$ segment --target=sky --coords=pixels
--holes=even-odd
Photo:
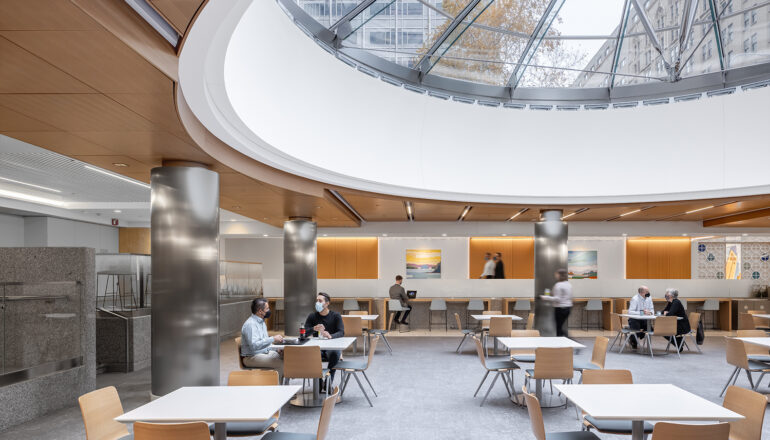
[[[554,23],[554,27],[559,30],[562,35],[610,35],[620,23],[624,0],[566,0],[559,12],[560,23]],[[601,38],[594,40],[564,40],[564,46],[571,50],[579,50],[587,55],[586,61],[595,54],[606,40]]]

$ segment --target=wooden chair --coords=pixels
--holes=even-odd
[[[324,400],[317,431],[317,432],[314,438],[312,434],[302,434],[283,432],[270,432],[261,438],[261,440],[306,440],[310,439],[319,440],[325,440],[327,436],[330,424],[331,417],[339,394],[339,388],[335,387],[332,394]]]
[[[377,344],[379,340],[379,336],[376,336],[373,340],[369,349],[368,358],[366,362],[358,360],[352,361],[344,360],[337,363],[334,368],[336,370],[342,370],[342,375],[340,380],[341,388],[341,395],[343,395],[347,387],[347,383],[352,375],[356,380],[370,407],[373,407],[372,403],[356,373],[361,373],[369,385],[376,398],[377,394],[366,374],[366,370],[371,366],[372,360],[375,353]]]
[[[396,299],[389,299],[388,302],[389,319],[388,320],[387,330],[391,330],[394,321],[395,315],[398,311],[404,313],[409,310],[401,305],[400,300]],[[401,324],[397,321],[397,325],[399,329],[399,332],[401,332]]]
[[[473,330],[467,329],[462,328],[461,320],[458,313],[454,313],[456,324],[458,328],[463,335],[462,339],[456,350],[456,353],[459,353],[463,344],[464,344],[466,340],[469,336],[473,336],[477,333]]]
[[[619,347],[619,351],[621,346],[625,345],[626,340],[631,332],[627,325],[624,326],[622,318],[619,314],[613,313],[611,315],[611,331],[615,331],[616,334],[609,348],[611,350],[613,346],[617,343]]]
[[[627,370],[588,370],[584,371],[582,379],[584,384],[633,384],[633,379],[631,371]],[[590,416],[583,414],[583,425],[584,429],[589,430],[594,429],[604,434],[623,435],[632,435],[632,424],[631,420],[597,420]],[[645,435],[653,432],[653,424],[646,422],[644,424],[644,431]]]
[[[474,336],[473,339],[476,345],[477,351],[480,361],[486,372],[475,393],[474,394],[474,399],[486,380],[490,372],[497,372],[480,405],[482,407],[490,392],[494,386],[498,378],[502,377],[503,382],[506,388],[508,395],[511,396],[511,391],[515,396],[516,392],[513,383],[513,371],[520,367],[509,359],[503,360],[487,360],[485,354],[485,350],[481,341]]]
[[[275,386],[279,385],[279,376],[276,370],[248,370],[246,371],[234,371],[229,374],[228,379],[228,386]],[[280,416],[280,410],[269,419],[264,421],[242,422],[230,422],[226,423],[226,433],[227,437],[247,437],[264,435],[267,431],[275,431],[278,427],[278,420]],[[212,437],[215,433],[215,424],[211,423],[209,426],[209,432]]]
[[[698,326],[701,318],[701,314],[696,312],[692,312],[688,314],[688,319],[690,326],[690,332],[685,335],[690,337],[691,341],[698,352],[702,352],[699,346],[698,346],[696,338]],[[687,346],[690,351],[692,350],[689,347],[683,339],[683,344]]]
[[[234,342],[235,342],[236,353],[239,363],[241,370],[254,370],[258,368],[255,368],[246,366],[243,362],[243,356],[241,356],[241,350],[240,352],[242,338],[240,336],[235,338]]]
[[[128,430],[124,424],[113,420],[124,413],[120,399],[116,389],[113,385],[90,392],[79,397],[78,400],[85,428],[86,436],[86,440],[116,440],[130,435]]]
[[[545,431],[541,407],[539,401],[535,395],[528,393],[526,387],[523,387],[523,394],[530,418],[531,426],[534,435],[537,440],[561,439],[566,440],[598,440],[599,438],[593,433],[585,431],[581,431],[554,433],[556,435],[548,435]]]
[[[582,379],[583,373],[587,370],[591,370],[604,369],[607,350],[609,339],[605,337],[597,336],[594,343],[591,360],[589,363],[584,361],[576,363],[573,363],[573,370],[581,372],[581,377],[579,383],[582,383]]]
[[[362,319],[357,316],[342,316],[342,318],[344,329],[344,337],[352,337],[356,338],[353,344],[354,350],[354,355],[357,355],[357,347],[358,337],[363,337],[363,352],[366,353],[367,342],[367,338],[362,335],[364,335],[363,330]]]
[[[305,379],[315,380],[316,379],[322,379],[329,376],[329,370],[323,368],[320,347],[316,346],[290,346],[284,346],[284,382],[293,379],[303,379],[303,390],[304,388]],[[327,388],[327,397],[328,395],[328,386]]]
[[[731,375],[720,394],[720,398],[724,394],[727,388],[732,383],[734,385],[737,380],[741,370],[745,371],[750,384],[754,391],[761,380],[770,370],[770,366],[763,363],[749,360],[747,356],[744,342],[738,339],[730,338],[726,338],[726,357],[727,363],[735,367]],[[761,375],[759,380],[755,386],[751,373],[753,372],[760,372]]]
[[[534,369],[525,369],[525,379],[528,385],[530,379],[536,379],[538,387],[542,380],[549,380],[551,383],[551,393],[553,393],[552,380],[557,379],[563,380],[566,383],[571,383],[573,378],[573,349],[569,347],[561,348],[536,348],[535,353],[535,360]]]
[[[510,352],[512,359],[516,362],[531,363],[535,362],[535,349],[511,349]],[[537,330],[512,330],[510,337],[540,337],[540,332]]]
[[[350,316],[360,316],[369,315],[368,311],[364,310],[354,310],[356,311],[351,311],[347,314]],[[364,331],[368,331],[370,328],[370,321],[366,321],[362,320],[362,326],[364,330]]]
[[[646,337],[647,338],[651,356],[653,355],[651,340],[651,337],[656,336],[666,337],[668,341],[665,352],[668,352],[669,347],[673,344],[675,346],[678,358],[681,358],[680,352],[681,348],[677,342],[675,337],[678,335],[677,326],[677,322],[678,318],[674,316],[660,316],[655,320],[654,331],[650,332],[647,332]]]
[[[699,425],[670,423],[666,422],[657,422],[652,436],[652,440],[729,440],[730,424],[726,423]]]
[[[482,331],[487,331],[489,328],[490,324],[490,320],[484,319],[486,320],[481,320],[480,323]],[[483,310],[482,315],[500,315],[503,313],[502,312],[498,310],[493,310],[495,311],[484,311]]]
[[[752,344],[744,344],[745,349],[748,359],[759,362],[770,362],[770,355],[768,349],[756,344]],[[767,337],[767,334],[762,330],[737,330],[737,337]]]
[[[756,330],[756,325],[753,316],[749,313],[738,313],[738,330]]]
[[[533,330],[534,328],[534,324],[535,314],[533,313],[531,313],[528,315],[527,322],[525,329],[529,330]]]
[[[487,337],[485,340],[485,349],[487,346],[486,342],[491,338],[492,338],[494,349],[494,355],[497,355],[497,337],[510,337],[512,330],[512,319],[505,317],[492,317],[490,320],[489,330],[487,333]]]
[[[156,423],[134,422],[134,440],[210,440],[209,426],[204,422],[178,423],[165,424],[167,423]]]
[[[746,419],[730,422],[730,440],[761,440],[763,421],[765,415],[767,403],[766,397],[759,393],[739,387],[731,386],[728,389],[723,402],[723,407],[739,414],[743,415]]]
[[[752,315],[760,314],[764,314],[768,313],[764,310],[749,310],[747,313],[751,315],[754,322],[755,328],[761,330],[770,331],[770,327],[768,326],[769,320],[766,318],[757,317]]]

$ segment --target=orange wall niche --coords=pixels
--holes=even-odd
[[[469,243],[469,279],[479,278],[483,270],[484,262],[484,254],[488,252],[492,254],[501,252],[506,279],[534,279],[534,239],[530,237],[471,237]]]
[[[675,237],[644,237],[642,238],[627,238],[626,243],[626,279],[691,279],[691,243],[689,238]]]
[[[119,252],[122,253],[145,254],[151,254],[150,229],[148,228],[119,228]]]
[[[378,279],[378,239],[374,237],[322,237],[317,239],[317,278],[322,279]]]

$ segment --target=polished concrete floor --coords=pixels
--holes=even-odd
[[[471,397],[484,372],[470,343],[465,345],[463,355],[454,352],[460,338],[454,336],[436,337],[439,333],[433,331],[433,337],[390,337],[394,352],[390,356],[383,344],[379,347],[368,375],[380,397],[373,398],[374,408],[370,408],[352,380],[342,402],[334,410],[329,438],[342,440],[427,439],[471,438],[476,440],[491,439],[532,439],[527,410],[512,404],[499,382],[484,407],[479,407],[480,398]],[[650,357],[629,353],[619,354],[612,352],[607,355],[606,368],[631,369],[636,383],[672,383],[705,398],[721,404],[719,392],[733,369],[725,363],[723,337],[708,337],[702,354],[684,352],[679,360],[676,355]],[[75,401],[71,407],[0,433],[0,440],[21,439],[57,440],[84,439],[84,430],[77,405]],[[104,374],[97,377],[97,386],[116,385],[126,411],[149,401],[149,369],[128,374]],[[281,413],[280,430],[285,431],[315,433],[320,410],[286,406]],[[579,430],[574,407],[544,410],[546,431]],[[221,346],[221,377],[224,384],[228,372],[238,368],[233,341],[226,341]],[[581,337],[580,341],[589,347],[576,354],[576,359],[590,359],[592,339]],[[763,429],[763,438],[770,439],[770,413]],[[516,387],[523,385],[521,372],[516,372]],[[662,350],[666,345],[659,337],[654,346]],[[749,386],[743,375],[738,382],[738,386]],[[770,393],[766,379],[760,391]],[[601,438],[630,438],[601,435]]]

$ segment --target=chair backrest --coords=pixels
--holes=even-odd
[[[339,388],[335,387],[332,394],[324,400],[321,412],[316,438],[316,440],[325,440],[328,433],[331,417],[336,403],[338,399],[339,392]]]
[[[134,440],[210,440],[210,431],[207,423],[203,422],[179,423],[165,424],[167,423],[156,423],[134,422]]]
[[[535,355],[534,378],[539,379],[571,379],[573,376],[573,349],[569,347],[561,348],[536,348]]]
[[[611,313],[611,326],[610,324],[611,331],[615,331],[616,332],[621,330],[622,328],[622,323],[620,315],[615,313]]]
[[[514,307],[514,310],[519,311],[527,311],[531,310],[531,304],[530,300],[516,300]]]
[[[679,300],[686,313],[688,304],[687,299],[681,298],[679,298]]]
[[[442,310],[447,310],[447,304],[445,299],[432,299],[429,308],[431,310],[439,311]]]
[[[388,301],[388,310],[392,312],[396,312],[405,310],[401,306],[400,300],[396,299],[391,299],[389,300]]]
[[[472,311],[483,311],[485,308],[484,301],[482,300],[469,300],[468,307],[467,305],[467,310]]]
[[[718,311],[720,307],[719,306],[719,300],[713,299],[708,299],[704,301],[704,306],[703,304],[702,310],[707,311]]]
[[[359,304],[357,300],[355,299],[345,299],[343,302],[343,311],[355,311],[359,310]]]
[[[244,370],[248,368],[243,364],[243,359],[241,355],[241,345],[242,339],[240,336],[235,338],[234,342],[235,344],[236,352],[239,363],[240,368]]]
[[[523,389],[523,395],[527,406],[532,430],[536,440],[546,440],[546,437],[542,413],[539,401],[536,396],[527,392],[525,387]]]
[[[344,329],[344,337],[354,337],[361,336],[363,330],[362,319],[358,316],[342,316],[342,318]]]
[[[699,425],[670,423],[666,422],[657,422],[654,427],[652,440],[728,440],[730,432],[730,424],[726,423]]]
[[[348,313],[348,315],[352,316],[361,315],[368,315],[369,313],[368,311],[364,310],[353,310]],[[363,321],[362,319],[362,326],[365,330],[369,328],[369,321]]]
[[[463,329],[460,317],[458,313],[454,313],[454,315],[458,331]]]
[[[765,314],[768,312],[764,310],[750,310],[746,313],[748,313],[751,315],[755,325],[755,327],[767,326],[769,320],[766,318],[758,317],[752,315],[761,314]]]
[[[749,313],[738,313],[738,330],[752,330],[756,329],[756,325],[753,316]]]
[[[726,340],[726,360],[728,364],[745,369],[748,369],[748,361],[744,342],[740,340],[728,337]]]
[[[585,310],[592,311],[596,311],[603,310],[603,305],[602,300],[594,299],[590,300],[588,300],[586,305]]]
[[[483,310],[482,315],[501,315],[502,313],[501,311],[497,310],[491,310],[489,311],[484,311]],[[482,327],[487,328],[488,328],[490,324],[490,320],[481,320],[480,323]]]
[[[113,419],[124,413],[120,399],[116,389],[113,385],[90,392],[79,397],[78,400],[85,428],[87,440],[98,440],[112,438],[118,438],[124,435],[128,435],[128,431],[125,425]]]
[[[766,397],[759,393],[743,388],[734,386],[730,386],[727,390],[723,404],[724,407],[745,417],[746,419],[730,422],[730,436],[731,440],[761,440],[763,422],[766,410],[767,402]]]
[[[756,344],[752,344],[743,344],[747,355],[768,355],[769,351],[768,348]],[[755,329],[753,330],[737,330],[737,337],[765,337],[768,335],[762,330]]]
[[[700,321],[701,314],[696,312],[692,312],[688,314],[688,319],[690,326],[692,332],[696,332]]]
[[[286,310],[285,309],[284,299],[277,299],[275,303],[275,310],[280,311]]]
[[[605,337],[597,336],[593,347],[592,354],[591,363],[603,369],[605,364],[607,349],[609,343],[609,339]]]
[[[602,370],[584,370],[582,378],[584,384],[633,384],[633,378],[630,370],[609,370],[606,369]]]
[[[482,343],[479,338],[473,336],[473,339],[477,349],[477,353],[479,357],[481,363],[484,368],[487,369],[486,364],[484,350]]]
[[[527,320],[526,329],[530,330],[534,329],[534,323],[535,315],[534,313],[530,313],[528,316]]]
[[[228,386],[275,386],[279,385],[279,376],[277,371],[273,370],[243,370],[241,371],[233,371],[228,376]],[[273,415],[276,419],[280,416],[280,410]]]
[[[654,328],[654,336],[675,336],[677,333],[677,316],[661,316],[655,319]]]
[[[372,339],[369,349],[367,364],[364,370],[368,369],[371,365],[374,355],[375,354],[377,345],[381,335],[377,335],[376,337]]]
[[[321,352],[319,346],[284,346],[284,377],[289,378],[319,378],[323,377],[322,368]]]
[[[512,319],[505,317],[493,317],[490,319],[489,332],[489,337],[509,337],[511,333],[512,329]]]
[[[539,330],[534,330],[531,329],[527,330],[512,330],[510,336],[513,337],[540,337],[540,333]],[[535,355],[535,349],[513,349],[509,351],[511,355]]]
[[[620,317],[623,319],[621,319],[623,327],[628,327],[629,325],[629,318],[625,317]],[[622,313],[620,314],[628,314],[628,309],[622,309]]]

